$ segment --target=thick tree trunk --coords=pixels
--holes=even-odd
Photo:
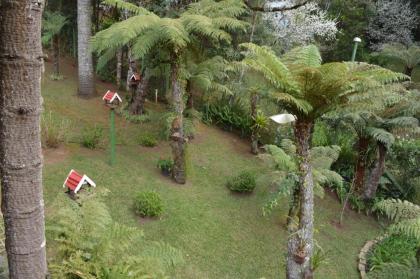
[[[186,140],[184,136],[183,123],[183,116],[184,104],[182,90],[178,80],[179,70],[179,64],[178,57],[173,57],[172,60],[173,62],[171,66],[172,97],[173,104],[176,116],[172,123],[171,140],[171,146],[173,155],[173,159],[174,163],[172,176],[175,181],[180,184],[186,184],[186,160],[185,156]]]
[[[89,41],[91,37],[91,22],[92,8],[90,0],[77,0],[77,14],[78,36],[78,65],[79,87],[78,92],[79,96],[84,97],[90,97],[94,96],[95,92],[94,75],[92,57],[89,46]]]
[[[314,201],[312,168],[310,164],[310,153],[309,153],[311,133],[313,126],[313,122],[298,119],[295,124],[295,137],[297,149],[297,154],[299,161],[299,169],[300,175],[299,179],[300,197],[299,220],[298,230],[289,235],[287,263],[286,275],[288,279],[314,278],[310,262],[313,252],[313,243]]]
[[[259,153],[259,149],[258,144],[259,136],[258,132],[256,128],[255,127],[252,131],[251,138],[251,153],[256,155]],[[257,115],[257,109],[258,97],[257,93],[252,93],[250,102],[251,106],[251,116],[254,121]]]
[[[117,57],[116,74],[116,80],[117,88],[120,89],[121,87],[121,83],[122,65],[122,58],[123,54],[122,49],[119,49],[117,53]]]
[[[411,77],[412,75],[413,69],[414,71],[413,67],[406,66],[405,69],[405,74]]]
[[[60,74],[60,66],[59,62],[60,50],[59,36],[57,35],[56,34],[53,38],[53,46],[54,68],[54,74],[57,76],[61,75]]]
[[[386,146],[382,143],[378,142],[378,158],[370,174],[367,182],[365,185],[362,197],[367,200],[374,198],[380,181],[380,179],[384,172],[385,168],[385,162],[386,158],[387,150]]]
[[[5,243],[8,258],[10,279],[45,279],[47,271],[45,248],[43,191],[42,184],[42,161],[40,131],[41,99],[40,85],[43,58],[41,43],[41,18],[44,1],[2,0],[0,11],[0,140],[0,168],[2,193],[1,209],[4,217],[5,233],[6,238]]]
[[[190,109],[194,109],[194,96],[193,91],[191,87],[191,83],[188,79],[186,87],[186,91],[188,95],[187,102],[187,109],[192,110]]]
[[[132,86],[131,85],[130,79],[133,74],[137,72],[137,65],[136,61],[132,56],[131,52],[131,48],[129,46],[127,54],[128,62],[128,68],[126,84],[126,91],[129,92]],[[133,95],[132,98],[133,100]]]
[[[358,140],[357,151],[358,155],[355,170],[354,177],[355,175],[354,182],[354,190],[357,195],[359,195],[362,193],[366,174],[367,162],[367,156],[369,144],[369,139],[364,137],[359,137]]]
[[[130,109],[129,110],[131,115],[140,115],[145,113],[145,107],[144,109],[145,100],[149,83],[149,79],[147,78],[143,78],[140,83],[135,90],[134,93],[132,101],[130,105]]]

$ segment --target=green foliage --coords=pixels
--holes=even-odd
[[[174,164],[173,160],[169,159],[164,159],[160,158],[157,163],[157,167],[165,174],[169,175],[171,172]]]
[[[387,200],[383,200],[375,204],[374,209],[375,210],[379,211],[393,221],[394,223],[388,228],[391,233],[397,233],[402,234],[416,239],[420,245],[420,206],[414,204],[407,201],[403,201],[396,199],[389,199]]]
[[[156,146],[158,142],[156,137],[154,135],[150,134],[141,134],[139,138],[139,144],[146,147],[152,147]]]
[[[252,127],[254,122],[245,104],[240,98],[236,98],[230,103],[228,98],[221,98],[221,99],[205,104],[203,108],[203,115],[202,117],[204,122],[219,125],[226,129],[231,131],[234,130],[240,131],[242,135],[250,135],[252,131]]]
[[[133,123],[146,123],[151,121],[151,117],[149,114],[135,115],[130,114],[129,110],[128,109],[128,104],[126,101],[125,103],[116,109],[117,114],[124,118],[126,120]]]
[[[232,191],[236,192],[247,193],[251,192],[255,189],[256,185],[256,174],[250,171],[242,171],[239,175],[235,176],[229,178],[227,182],[227,187]]]
[[[64,79],[64,76],[60,74],[58,74],[54,73],[50,75],[50,79],[56,81],[60,81]]]
[[[376,54],[387,58],[391,62],[395,62],[404,64],[405,70],[409,69],[413,70],[416,66],[420,64],[420,45],[413,44],[410,46],[406,46],[402,44],[398,43],[391,44],[387,44],[382,47],[381,51]]]
[[[392,279],[399,278],[410,279],[414,279],[418,278],[418,276],[420,269],[414,262],[408,266],[405,264],[391,263],[387,263],[383,264],[376,269],[368,273],[368,279]]]
[[[117,50],[122,47],[128,45],[132,46],[131,50],[134,58],[139,59],[144,57],[163,42],[165,43],[165,50],[169,49],[175,53],[186,48],[192,42],[195,37],[204,37],[216,43],[221,41],[230,42],[231,37],[228,31],[237,30],[243,30],[246,25],[243,21],[236,19],[246,11],[244,3],[238,0],[226,0],[220,1],[208,0],[204,0],[190,5],[186,11],[181,14],[179,18],[161,18],[153,13],[144,10],[136,11],[136,8],[130,5],[130,9],[137,14],[121,22],[115,23],[108,29],[98,32],[92,39],[92,49],[99,54],[98,68],[103,67],[110,59],[114,57]],[[119,0],[113,0],[111,4],[119,4],[119,6],[128,5]]]
[[[145,192],[140,192],[136,197],[135,203],[135,207],[136,213],[142,216],[143,217],[153,217],[160,216],[163,212],[163,202],[160,196],[157,192],[153,191],[143,191]]]
[[[183,262],[182,255],[170,246],[145,240],[142,231],[137,228],[129,227],[117,223],[113,221],[106,206],[97,195],[82,196],[79,204],[63,195],[58,197],[53,205],[54,209],[51,214],[47,226],[47,231],[50,242],[58,248],[49,265],[49,269],[53,278],[61,278],[66,279],[79,278],[83,279],[106,278],[167,278],[166,274],[174,266]],[[117,274],[119,277],[111,277]]]
[[[81,133],[81,137],[80,142],[82,146],[87,148],[92,149],[98,148],[101,143],[102,143],[104,135],[104,131],[103,127],[95,125],[96,126],[90,127],[84,127]]]
[[[45,45],[49,44],[52,40],[54,36],[58,35],[61,31],[62,29],[68,22],[67,18],[58,12],[53,12],[46,10],[44,14],[42,25],[42,44]]]
[[[407,263],[411,263],[413,259],[415,259],[417,247],[417,243],[416,239],[408,237],[397,235],[391,235],[380,242],[374,246],[372,250],[367,254],[368,260],[368,265],[370,271],[375,269],[386,263],[393,263],[407,265]]]
[[[277,191],[270,198],[263,208],[263,214],[267,215],[279,204],[279,200],[283,197],[291,197],[294,188],[297,187],[299,173],[296,152],[296,147],[292,141],[288,139],[281,140],[281,147],[270,145],[265,146],[267,153],[259,156],[268,164],[269,168],[273,170],[269,175],[272,184],[276,187]],[[324,193],[322,186],[328,186],[340,189],[343,187],[343,178],[338,174],[330,169],[333,163],[337,160],[341,149],[337,146],[321,146],[310,149],[311,164],[313,168],[314,189],[316,195],[323,197]]]
[[[70,126],[70,121],[56,115],[50,111],[48,112],[44,112],[41,117],[41,139],[43,147],[53,148],[57,148],[60,144],[65,143],[68,139],[69,132]]]

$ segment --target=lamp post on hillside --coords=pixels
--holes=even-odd
[[[362,42],[362,41],[359,37],[355,37],[353,41],[354,42],[354,46],[352,55],[351,60],[353,62],[355,61],[358,45],[358,44]]]
[[[121,104],[122,100],[119,95],[115,92],[108,90],[106,94],[103,97],[106,106],[110,108],[110,164],[112,167],[115,163],[116,153],[116,142],[115,121],[115,108],[116,108]]]
[[[285,124],[290,123],[296,121],[296,117],[294,115],[290,114],[278,114],[280,115],[276,115],[269,117],[269,118],[278,124]],[[276,143],[279,139],[277,135],[276,134]],[[277,130],[277,134],[279,131],[279,127]]]

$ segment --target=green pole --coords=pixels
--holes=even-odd
[[[352,55],[351,61],[354,62],[355,60],[358,46],[358,42],[355,42]]]
[[[110,164],[112,167],[115,163],[116,155],[116,144],[115,125],[115,112],[113,108],[111,108],[110,113]]]

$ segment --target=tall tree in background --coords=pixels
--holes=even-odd
[[[59,61],[60,51],[60,33],[62,29],[67,23],[67,19],[62,15],[58,12],[52,12],[46,11],[44,14],[44,18],[42,26],[43,32],[42,38],[42,42],[44,45],[52,42],[53,54],[54,71],[54,75],[55,75],[57,79],[60,74],[60,65]]]
[[[297,48],[285,54],[282,58],[278,58],[273,51],[266,47],[260,47],[253,44],[241,44],[245,49],[246,58],[242,61],[243,66],[255,73],[261,74],[263,81],[272,98],[277,101],[281,108],[295,115],[297,119],[294,125],[298,175],[298,191],[299,203],[294,218],[297,225],[289,228],[289,234],[287,264],[287,270],[286,274],[288,279],[313,278],[313,268],[310,263],[313,254],[314,210],[314,187],[313,170],[310,161],[310,147],[315,121],[323,115],[348,103],[353,96],[368,92],[385,84],[404,80],[406,76],[377,66],[361,63],[331,63],[321,64],[321,57],[317,47],[313,45]],[[360,100],[360,106],[367,100]],[[358,102],[352,102],[354,106]]]
[[[370,19],[367,34],[371,42],[371,49],[379,49],[383,44],[392,43],[399,43],[409,46],[413,41],[413,32],[417,25],[419,19],[415,9],[411,7],[411,4],[405,0],[378,0],[375,5],[375,14]]]
[[[78,71],[79,85],[78,92],[79,96],[84,97],[92,97],[95,93],[95,89],[94,76],[92,56],[91,52],[89,48],[89,41],[91,37],[91,22],[92,8],[90,0],[77,0],[77,16],[78,38]]]
[[[42,182],[42,161],[40,131],[41,97],[40,85],[43,59],[41,43],[41,20],[44,1],[7,0],[1,2],[0,17],[0,122],[0,164],[2,195],[1,208],[3,212],[6,238],[6,249],[8,258],[10,278],[17,279],[44,279],[47,271],[46,262],[44,223],[44,208]]]
[[[380,55],[392,61],[398,62],[403,64],[404,68],[404,73],[411,77],[415,67],[420,64],[420,47],[418,44],[414,44],[407,46],[397,43],[392,44],[386,44],[381,47]]]

